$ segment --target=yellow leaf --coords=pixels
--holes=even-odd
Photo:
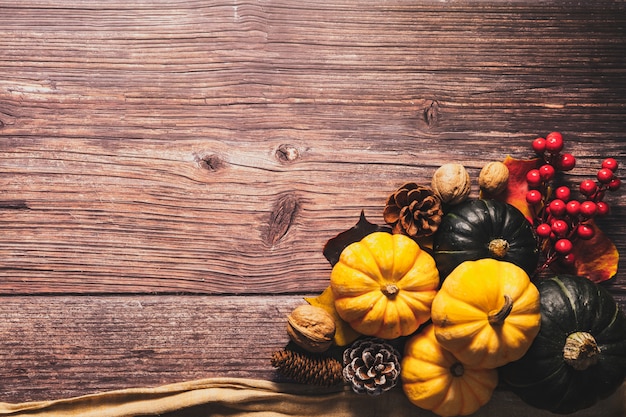
[[[330,286],[318,296],[313,298],[305,298],[305,301],[314,306],[321,307],[332,315],[335,320],[336,328],[334,339],[335,344],[339,346],[345,346],[351,343],[359,337],[360,333],[356,332],[352,327],[339,316],[335,308],[334,301],[334,297]]]

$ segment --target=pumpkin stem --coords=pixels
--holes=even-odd
[[[458,362],[456,362],[448,369],[450,369],[450,373],[455,377],[459,377],[463,376],[464,372],[464,367],[462,363]]]
[[[508,242],[504,239],[500,238],[497,238],[490,241],[488,245],[488,249],[491,254],[497,258],[504,258],[508,251],[510,246]]]
[[[488,316],[488,320],[491,325],[501,325],[510,313],[513,307],[513,302],[510,296],[504,294],[504,303],[500,310],[490,312]]]
[[[566,363],[577,370],[582,371],[597,363],[599,359],[599,355],[600,351],[598,347],[595,339],[590,333],[584,332],[574,332],[567,337],[563,350],[563,357]]]
[[[399,288],[394,284],[385,284],[381,289],[382,293],[387,297],[391,299],[395,298],[395,297],[399,291]]]

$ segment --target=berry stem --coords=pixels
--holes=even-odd
[[[551,267],[556,260],[564,265],[571,268],[575,265],[577,253],[573,250],[576,242],[593,238],[594,230],[591,224],[593,217],[606,215],[609,211],[609,205],[603,201],[606,193],[618,190],[622,182],[615,174],[619,163],[613,158],[604,159],[594,178],[581,181],[578,188],[583,197],[581,200],[571,197],[569,186],[557,187],[555,174],[572,170],[576,164],[576,159],[571,153],[563,153],[563,136],[558,132],[551,132],[544,138],[536,138],[532,143],[532,147],[537,155],[537,168],[529,170],[526,174],[528,189],[526,197],[532,216],[532,222],[538,236],[537,243],[544,259],[536,269],[534,277]]]

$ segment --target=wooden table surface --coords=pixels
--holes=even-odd
[[[355,223],[362,208],[369,220],[380,224],[386,196],[407,180],[426,184],[439,164],[452,161],[464,164],[474,179],[485,162],[511,156],[531,157],[530,140],[554,130],[564,133],[567,150],[578,157],[578,166],[568,177],[573,183],[594,175],[603,157],[613,156],[626,168],[626,4],[622,1],[411,1],[187,0],[103,1],[1,0],[0,11],[0,401],[13,402],[58,398],[127,387],[156,385],[203,377],[224,376],[276,379],[268,357],[286,343],[285,316],[307,296],[316,295],[328,285],[330,267],[321,252],[326,241]],[[599,224],[621,252],[626,254],[626,189],[607,197],[613,212]],[[608,286],[622,305],[626,307],[626,277],[621,273]]]

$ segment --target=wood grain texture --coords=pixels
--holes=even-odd
[[[370,221],[381,223],[386,196],[407,180],[427,183],[436,167],[451,160],[465,164],[474,179],[486,161],[530,156],[529,143],[535,136],[561,130],[579,164],[568,178],[573,183],[594,175],[602,157],[613,156],[626,167],[626,5],[621,1],[572,2],[550,1],[332,1],[264,0],[260,1],[105,1],[0,0],[0,292],[4,317],[0,324],[8,367],[0,366],[5,401],[87,393],[95,390],[219,374],[267,377],[266,362],[246,356],[239,344],[253,328],[241,322],[231,334],[223,327],[189,328],[206,309],[218,323],[234,319],[236,309],[249,298],[259,332],[276,333],[276,327],[255,314],[278,318],[305,294],[317,294],[327,286],[330,267],[321,253],[325,241],[356,223],[362,208]],[[607,197],[614,210],[600,224],[622,253],[626,253],[626,192]],[[142,294],[161,294],[163,298],[150,298],[155,320],[133,308],[144,299]],[[622,276],[608,286],[626,307],[626,284]],[[217,356],[208,357],[204,338],[211,338]],[[95,348],[85,357],[85,333]],[[87,308],[99,313],[81,322]],[[161,341],[172,348],[157,349]]]
[[[378,223],[386,196],[407,178],[426,183],[437,165],[451,159],[466,164],[475,177],[485,160],[501,159],[508,153],[527,157],[528,142],[536,135],[560,128],[569,140],[568,148],[580,157],[581,175],[587,175],[603,155],[614,155],[624,162],[623,122],[626,91],[623,37],[616,36],[624,20],[620,3],[596,7],[568,5],[566,15],[558,5],[452,3],[448,5],[356,2],[296,6],[291,2],[154,2],[133,4],[88,2],[61,7],[43,1],[3,7],[0,95],[3,216],[0,220],[4,236],[0,249],[0,293],[131,292],[173,292],[226,293],[315,291],[324,288],[328,267],[319,250],[326,240],[353,224],[362,208]],[[615,210],[613,239],[624,242],[623,211]],[[281,214],[286,200],[292,211]],[[616,206],[626,201],[621,195],[615,198]],[[287,216],[277,225],[276,216]]]
[[[270,364],[271,354],[285,346],[288,341],[286,330],[286,315],[304,300],[286,296],[259,297],[237,296],[84,296],[19,296],[3,298],[0,307],[0,388],[3,403],[62,398],[106,390],[159,385],[208,377],[243,377],[281,381]]]

